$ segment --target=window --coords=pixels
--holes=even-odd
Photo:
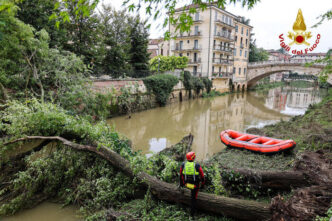
[[[216,44],[216,40],[215,39],[213,45],[215,48]]]
[[[189,57],[189,53],[187,53],[187,57]]]
[[[242,56],[242,50],[240,48],[240,55],[238,56]]]
[[[235,36],[235,42],[237,42],[237,36]]]
[[[234,49],[234,56],[236,56],[237,50],[238,49]]]
[[[246,36],[248,36],[248,28],[246,31]]]
[[[197,62],[197,53],[194,53],[194,62]]]
[[[183,41],[180,41],[180,45],[179,49],[182,50],[183,48]]]
[[[236,68],[234,66],[233,68],[233,74],[237,73],[236,72]]]
[[[241,34],[243,34],[243,30],[244,30],[242,26],[241,28]]]
[[[246,73],[246,68],[244,68],[244,76]]]
[[[247,48],[248,39],[246,39],[246,46]]]
[[[221,67],[219,67],[219,73],[221,73]]]
[[[195,35],[198,35],[199,30],[198,32],[198,26],[195,26]]]
[[[228,23],[228,16],[224,16],[226,17],[225,22],[227,25]]]
[[[236,24],[235,29],[236,34],[238,31],[238,26]]]
[[[217,20],[217,16],[218,12],[216,10],[215,12],[215,20]]]
[[[197,49],[198,49],[198,40],[194,40],[194,48]]]
[[[215,24],[214,29],[214,35],[216,35],[217,31],[217,26]]]
[[[163,55],[163,49],[161,49],[161,55]]]
[[[215,59],[215,53],[213,53],[213,59]]]
[[[212,71],[214,74],[214,66],[212,66]]]
[[[241,73],[241,68],[239,68],[239,76]]]
[[[243,38],[241,36],[241,41],[240,42],[242,47]]]
[[[183,55],[184,54],[180,53],[179,56],[182,57]]]
[[[224,14],[223,16],[222,14],[222,22],[224,22],[225,18]]]
[[[187,44],[191,43],[190,42],[190,40],[187,40]]]
[[[194,75],[197,75],[197,66],[193,66],[193,71]]]
[[[199,19],[199,13],[198,11],[195,15],[195,21],[198,21]]]
[[[245,58],[247,58],[247,51],[245,51]]]

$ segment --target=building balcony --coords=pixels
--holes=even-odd
[[[226,32],[218,32],[213,36],[216,38],[226,41],[234,41],[234,37],[233,36],[232,37],[230,33]]]
[[[190,33],[181,33],[177,36],[175,37],[178,39],[186,38],[201,37],[202,35],[201,31],[196,31],[198,32]]]
[[[220,45],[214,45],[213,48],[214,51],[220,52],[233,53],[233,48],[229,47],[225,47]]]
[[[196,65],[201,63],[201,58],[196,58],[198,59],[189,59],[188,61],[188,65]]]
[[[224,26],[224,27],[235,28],[235,26],[232,22],[231,24],[226,23],[219,19],[216,19],[215,22],[216,24]]]
[[[183,51],[198,51],[202,50],[202,49],[201,45],[196,45],[198,46],[188,47],[185,48],[177,46],[172,49],[172,51],[180,52]]]
[[[230,59],[218,58],[213,58],[212,61],[213,64],[216,65],[233,65],[234,59]]]
[[[233,74],[234,73],[228,72],[213,72],[212,75],[213,78],[219,78],[217,77],[222,78],[232,78]]]
[[[198,17],[200,18],[193,18],[193,23],[202,23],[203,21],[203,17],[201,16]]]

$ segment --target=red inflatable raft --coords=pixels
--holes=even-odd
[[[225,145],[233,147],[242,148],[253,151],[263,153],[274,153],[284,151],[295,147],[296,143],[292,140],[281,140],[262,136],[254,135],[250,134],[242,133],[232,130],[226,130],[221,132],[220,137],[221,140]]]

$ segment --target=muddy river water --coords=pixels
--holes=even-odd
[[[274,123],[281,120],[288,120],[291,116],[303,114],[309,105],[320,101],[324,91],[313,88],[296,88],[284,87],[272,89],[266,92],[252,92],[233,94],[212,98],[197,99],[169,105],[165,107],[158,108],[132,114],[130,119],[126,116],[122,116],[110,119],[108,122],[112,125],[122,134],[132,140],[134,149],[141,150],[145,154],[149,154],[161,151],[163,149],[180,141],[186,135],[190,133],[194,135],[193,149],[196,153],[198,159],[205,159],[226,147],[221,143],[219,137],[220,132],[226,129],[231,129],[239,131],[244,131],[251,127],[262,127],[265,125]]]
[[[108,120],[108,123],[112,125],[123,135],[132,140],[134,149],[139,150],[148,155],[159,151],[179,141],[186,135],[190,133],[194,135],[193,149],[196,153],[198,159],[204,159],[225,148],[220,142],[219,135],[222,130],[229,129],[244,131],[251,127],[260,127],[280,121],[280,119],[286,120],[295,115],[304,114],[309,105],[320,101],[326,91],[313,88],[294,88],[285,87],[272,89],[266,92],[251,92],[227,95],[210,99],[197,99],[169,105],[165,107],[157,108],[133,114],[129,120],[127,115],[114,118]],[[9,221],[72,221],[81,220],[77,214],[78,208],[72,207],[61,208],[61,205],[46,202],[32,209],[23,211],[11,217],[0,217],[0,220]]]

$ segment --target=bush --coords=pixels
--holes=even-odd
[[[143,81],[148,91],[149,92],[154,94],[156,98],[157,103],[162,106],[166,105],[169,96],[172,91],[174,86],[178,83],[179,79],[176,77],[172,75],[164,74],[157,74],[159,75],[154,75],[143,79]]]
[[[192,78],[192,79],[195,92],[197,96],[198,96],[201,90],[204,90],[204,84],[202,80],[202,79],[195,77]]]
[[[184,57],[170,56],[156,56],[150,60],[150,70],[153,71],[157,71],[159,70],[160,72],[171,71],[175,69],[182,69],[187,67],[188,59],[187,57],[183,56]]]
[[[209,94],[213,85],[212,81],[206,77],[202,78],[207,94],[208,92]]]

